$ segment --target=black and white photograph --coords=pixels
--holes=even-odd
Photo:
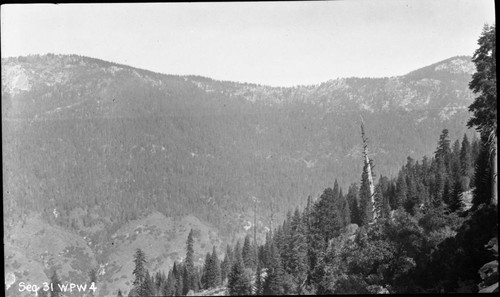
[[[3,211],[4,297],[104,297],[401,294],[498,293],[497,105],[495,0],[329,0],[317,1],[168,2],[130,3],[13,3],[0,5],[1,51],[1,115]]]

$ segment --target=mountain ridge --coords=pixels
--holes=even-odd
[[[32,88],[55,88],[59,85],[63,85],[69,81],[85,79],[92,87],[104,91],[85,100],[71,101],[62,106],[53,105],[53,109],[43,111],[46,113],[57,112],[82,105],[109,103],[105,99],[116,95],[106,94],[106,90],[113,86],[113,81],[124,79],[129,80],[126,84],[117,87],[129,92],[133,92],[137,90],[126,90],[127,85],[142,84],[154,92],[169,96],[185,96],[183,90],[192,89],[192,84],[204,93],[230,100],[241,99],[254,103],[282,106],[284,104],[313,103],[334,113],[357,111],[362,110],[371,112],[402,108],[407,111],[445,108],[450,109],[465,108],[471,102],[472,94],[464,85],[470,78],[470,71],[473,64],[468,56],[456,56],[419,69],[402,76],[379,78],[339,78],[314,85],[290,87],[273,87],[255,84],[216,80],[200,76],[182,76],[162,74],[102,60],[74,55],[44,55],[2,59],[3,68],[2,73],[2,95],[8,99],[2,101],[4,109],[12,111],[2,113],[6,119],[18,117],[9,98],[23,92],[27,92]],[[456,88],[461,85],[461,90],[457,89],[458,94],[452,98],[446,98],[446,106],[433,99],[442,95],[440,83],[443,79],[455,84],[449,87]],[[456,60],[466,71],[447,71],[445,66]],[[71,98],[79,98],[84,90],[68,95],[64,94],[59,95]],[[24,116],[35,119],[40,114],[33,114]],[[79,65],[84,73],[76,76],[78,70]],[[102,80],[92,80],[92,76],[100,76]],[[78,84],[73,82],[73,89],[78,89]],[[46,105],[39,106],[39,110],[43,110]],[[51,77],[50,72],[58,74]],[[162,105],[161,101],[156,103],[156,105]],[[422,95],[418,92],[427,93]]]
[[[473,100],[473,94],[468,88],[469,72],[455,72],[471,61],[468,57],[454,57],[420,69],[415,75],[384,78],[347,78],[333,80],[311,86],[283,88],[214,80],[195,76],[166,75],[95,59],[76,56],[45,55],[2,59],[2,118],[4,186],[4,219],[6,234],[22,220],[39,213],[41,222],[90,238],[107,254],[114,249],[107,240],[126,224],[133,230],[146,220],[168,223],[171,218],[194,217],[200,229],[216,232],[213,243],[219,246],[253,231],[253,196],[258,197],[257,230],[260,237],[272,227],[271,216],[275,222],[281,222],[290,208],[304,206],[307,196],[316,197],[336,179],[346,193],[348,184],[360,181],[362,161],[359,127],[361,116],[364,120],[376,175],[394,176],[409,156],[415,159],[433,155],[440,130],[448,128],[450,139],[460,139],[465,132],[472,136],[473,132],[466,129],[467,107]],[[185,248],[178,244],[154,254],[155,259],[163,254],[173,256],[157,267],[165,267]],[[124,240],[120,241],[123,256],[142,242]],[[111,272],[103,278],[115,285],[125,283],[125,278]],[[113,271],[129,270],[130,265],[115,258]],[[23,258],[23,248],[10,241],[17,259]],[[67,267],[60,258],[53,257],[56,267]],[[99,255],[95,254],[92,259],[103,265]],[[40,233],[32,240],[42,240]],[[18,266],[9,258],[13,269]],[[176,238],[181,244],[186,239]]]
[[[47,54],[43,55],[34,55],[14,57],[6,57],[2,58],[2,64],[7,65],[15,61],[19,62],[31,59],[41,59],[54,58],[63,59],[73,64],[75,60],[80,60],[80,63],[90,62],[96,65],[107,66],[107,68],[120,70],[124,69],[132,71],[139,71],[145,74],[156,77],[160,76],[175,77],[194,80],[195,81],[202,81],[214,83],[218,83],[256,87],[261,87],[273,89],[286,89],[309,88],[317,87],[321,85],[325,85],[339,81],[344,81],[350,79],[387,79],[408,76],[414,76],[428,70],[455,60],[468,64],[464,72],[472,74],[475,69],[470,56],[459,55],[427,65],[403,75],[399,75],[378,77],[359,77],[355,76],[343,77],[339,77],[325,81],[312,84],[300,84],[292,86],[273,86],[265,84],[252,83],[227,80],[218,80],[207,76],[195,75],[179,75],[153,71],[143,68],[139,68],[120,63],[112,62],[97,58],[72,54]],[[10,81],[9,77],[5,77],[5,80]],[[460,71],[455,70],[455,73],[460,73]]]
[[[315,86],[337,80],[353,78],[374,79],[380,79],[397,77],[406,76],[423,69],[430,68],[437,66],[440,64],[456,59],[466,59],[472,67],[471,56],[463,55],[457,55],[434,63],[426,66],[423,66],[417,69],[401,75],[396,75],[377,77],[344,76],[330,79],[324,81],[311,84],[298,84],[291,86],[275,86],[264,84],[248,82],[244,82],[222,79],[221,80],[212,78],[207,76],[193,74],[185,75],[181,75],[163,72],[154,71],[144,68],[135,67],[125,64],[88,56],[73,54],[60,54],[48,53],[43,55],[37,54],[24,56],[8,57],[1,57],[2,64],[4,64],[14,60],[25,60],[30,58],[45,57],[64,57],[85,59],[92,62],[106,65],[134,70],[138,70],[153,75],[159,75],[183,77],[228,83],[267,87],[274,88],[287,88],[310,87]],[[474,71],[473,67],[471,71]]]

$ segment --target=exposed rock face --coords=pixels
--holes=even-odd
[[[465,73],[472,74],[476,71],[474,64],[464,59],[455,58],[450,60],[449,59],[446,63],[442,63],[436,66],[435,69],[437,71],[445,71],[456,74],[457,73]]]
[[[346,236],[350,240],[354,240],[357,234],[359,227],[357,224],[348,224],[350,225],[346,226],[346,231],[345,229],[344,236]]]
[[[15,95],[23,91],[29,91],[31,87],[28,75],[23,68],[19,65],[14,65],[10,67],[2,67],[2,81],[5,81],[6,83],[2,85],[2,91]]]
[[[486,246],[494,255],[496,255],[497,259],[487,263],[482,266],[479,271],[480,276],[483,281],[479,285],[479,293],[491,293],[499,291],[499,285],[498,262],[498,237],[493,237]]]

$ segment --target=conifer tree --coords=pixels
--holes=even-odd
[[[283,280],[284,272],[282,267],[281,260],[277,252],[277,248],[272,242],[271,247],[271,265],[268,270],[266,279],[264,283],[263,292],[264,295],[283,295],[284,292],[283,287]]]
[[[391,209],[388,197],[384,195],[382,189],[378,189],[380,190],[376,191],[378,200],[380,201],[381,200],[382,201],[381,212],[381,217],[384,218],[390,218],[390,215]]]
[[[254,288],[253,292],[255,296],[256,295],[259,296],[263,294],[263,286],[262,269],[260,263],[257,267],[255,277]]]
[[[202,287],[205,289],[211,288],[208,280],[209,277],[208,276],[210,272],[211,267],[211,258],[210,253],[207,252],[207,253],[205,257],[205,261],[203,267],[202,275],[201,279]]]
[[[310,224],[310,216],[312,212],[313,208],[313,204],[311,196],[309,195],[307,199],[306,207],[304,210],[303,216],[304,224],[304,225],[308,231],[309,230]]]
[[[224,257],[224,259],[221,265],[221,276],[222,282],[225,282],[226,279],[229,274],[230,271],[232,266],[232,260],[233,254],[231,248],[228,244],[226,248],[226,253]]]
[[[406,179],[402,171],[399,172],[396,184],[396,195],[395,199],[396,203],[395,207],[396,209],[403,206],[407,199],[407,188]]]
[[[476,67],[476,71],[473,75],[469,87],[474,93],[479,95],[469,107],[469,111],[474,114],[467,123],[468,127],[475,127],[483,135],[488,135],[493,131],[496,135],[497,107],[496,74],[496,24],[490,26],[485,25],[481,36],[478,41],[479,48],[476,50],[472,59]]]
[[[133,274],[135,277],[133,284],[134,288],[138,288],[141,286],[145,279],[146,273],[145,262],[146,264],[146,258],[145,254],[141,249],[137,249],[134,258],[135,267],[133,271]]]
[[[253,268],[255,265],[255,260],[254,249],[251,244],[250,240],[250,236],[247,234],[245,237],[243,246],[242,255],[244,264],[246,268]]]
[[[288,222],[287,222],[289,226],[286,231],[283,235],[283,242],[281,250],[278,246],[279,253],[281,257],[284,270],[289,269],[289,266],[294,253],[292,245],[292,241],[293,235],[291,217],[287,218]]]
[[[359,219],[360,225],[367,225],[373,219],[374,213],[373,214],[372,194],[370,188],[370,180],[368,168],[369,164],[365,162],[363,169],[361,180],[361,186],[359,190],[359,209],[358,207],[359,215]]]
[[[237,261],[241,261],[243,263],[241,247],[239,240],[238,240],[235,246],[233,253],[233,258],[232,260],[233,264]]]
[[[176,293],[175,286],[176,288],[176,282],[173,271],[171,269],[168,273],[167,279],[162,291],[163,295],[166,296],[174,296]]]
[[[198,291],[195,272],[194,261],[194,250],[193,246],[194,244],[193,231],[191,228],[186,244],[185,272],[187,278],[184,279],[184,290],[186,294],[189,290]]]
[[[154,288],[154,284],[152,280],[148,270],[146,270],[146,273],[144,277],[144,281],[140,284],[138,290],[137,289],[138,295],[140,297],[150,297],[155,295]]]
[[[423,204],[424,205],[429,205],[430,201],[429,191],[428,189],[420,179],[417,183],[418,202],[419,206]]]
[[[497,206],[497,193],[498,189],[497,178],[497,104],[496,71],[496,24],[484,26],[482,34],[478,41],[479,48],[476,50],[472,59],[476,67],[476,71],[473,75],[468,87],[478,96],[469,107],[469,111],[473,113],[467,124],[468,127],[475,127],[481,134],[481,141],[487,146],[489,166],[491,171],[490,178],[490,203]]]
[[[201,278],[201,267],[197,267],[196,269],[195,267],[194,279],[195,289],[196,291],[193,290],[193,294],[194,292],[198,292],[202,287]]]
[[[193,274],[191,274],[189,273],[186,265],[183,265],[182,278],[183,280],[182,295],[187,295],[190,290],[192,290],[190,284],[192,284],[193,280]]]
[[[164,285],[166,281],[166,278],[164,272],[162,272],[158,271],[155,275],[154,282],[156,290],[156,292],[161,292],[161,290]]]
[[[235,249],[235,250],[236,255],[234,262],[232,266],[231,271],[228,277],[228,286],[229,295],[234,296],[251,295],[251,284],[249,279],[245,272],[243,261],[241,256],[238,256],[239,253],[236,253],[239,248]],[[238,241],[237,246],[240,245]]]
[[[221,284],[221,276],[220,265],[216,250],[214,245],[212,254],[208,253],[205,260],[205,263],[202,282],[206,289],[216,287]]]
[[[312,247],[312,243],[313,237],[311,231],[311,221],[312,205],[312,201],[311,196],[308,196],[307,204],[302,216],[302,221],[304,229],[306,249],[306,279],[313,264],[311,259],[309,258],[311,257],[313,252]],[[267,243],[267,237],[266,239],[266,245]]]
[[[451,212],[454,212],[461,209],[463,207],[462,196],[462,186],[459,180],[455,180],[455,181],[450,199],[449,208]]]
[[[448,172],[451,172],[451,156],[450,141],[448,137],[448,129],[443,129],[438,142],[438,146],[435,152],[436,169],[435,173],[436,177],[436,181],[433,192],[435,200],[433,202],[436,207],[440,205],[443,201],[445,197],[445,185],[448,179]]]
[[[406,177],[407,191],[406,200],[404,203],[404,207],[407,212],[413,215],[416,207],[418,207],[418,198],[417,185],[414,177],[412,173],[410,172]]]
[[[177,264],[175,261],[174,264],[172,271],[173,271],[173,275],[175,279],[175,295],[178,296],[182,295],[184,285],[183,282],[183,269],[181,265],[177,265]]]
[[[220,286],[222,282],[221,277],[221,265],[215,246],[213,246],[213,249],[211,257],[211,263],[213,268],[212,279],[212,280],[214,287]]]
[[[463,190],[468,190],[470,187],[470,180],[473,174],[472,157],[472,149],[466,134],[465,133],[461,144],[460,159],[460,168],[461,172],[460,172],[463,177],[462,186]]]
[[[453,144],[452,149],[452,157],[453,162],[457,162],[459,165],[460,161],[460,150],[461,152],[460,141],[457,139],[456,139]]]
[[[117,295],[117,297],[123,297],[122,291],[119,289]]]
[[[162,273],[162,280],[161,289],[160,287],[159,291],[162,292],[164,287],[166,286],[168,277],[164,272],[163,270]]]
[[[444,168],[444,166],[439,166],[437,161],[436,163],[437,165],[435,176],[435,179],[433,195],[434,199],[433,204],[436,208],[443,204],[443,200],[444,201],[446,197],[445,190],[445,186],[447,182],[448,178]]]
[[[338,198],[340,194],[340,190],[337,179],[334,180],[333,194],[334,200]]]
[[[445,180],[445,184],[444,186],[442,199],[445,204],[448,205],[449,205],[451,201],[452,191],[450,184],[449,179],[447,179]]]
[[[272,234],[273,233],[270,232],[266,233],[266,240],[264,246],[264,252],[262,258],[262,260],[264,267],[269,267],[270,265],[270,244],[272,241]]]
[[[351,223],[356,224],[359,226],[361,224],[360,220],[358,202],[358,190],[357,185],[358,184],[354,183],[349,186],[347,197],[347,200],[349,204]]]
[[[278,229],[274,237],[274,242],[280,253],[280,255],[284,255],[281,252],[283,251],[287,243],[286,238],[289,233],[292,214],[291,211],[288,211],[286,217],[286,218],[283,223]]]
[[[318,214],[318,203],[314,203],[313,210],[310,215],[310,225],[308,237],[308,248],[309,270],[311,271],[318,263],[321,252],[326,248],[326,242],[324,238],[323,232],[321,232],[322,228],[321,223],[321,218]],[[269,241],[268,248],[268,266],[266,267],[271,267],[272,263],[272,251],[271,247],[273,243],[274,238]]]
[[[364,164],[361,179],[361,184],[359,194],[359,209],[360,221],[361,225],[375,222],[379,214],[374,200],[375,198],[375,185],[373,181],[373,170],[374,166],[368,156],[368,139],[365,135],[364,126],[363,122],[361,122],[361,134],[363,145],[363,160]]]
[[[448,176],[453,179],[452,183],[453,185],[455,180],[456,180],[460,182],[462,176],[461,171],[460,152],[461,150],[460,145],[458,140],[457,139],[454,143],[451,161],[450,168],[451,172],[448,173]]]
[[[451,152],[450,145],[450,141],[448,135],[449,132],[448,129],[443,129],[438,142],[438,146],[435,152],[435,157],[438,162],[441,166],[445,166],[443,167],[448,168],[450,159]]]
[[[294,293],[300,293],[298,290],[300,286],[306,277],[307,271],[307,243],[302,219],[299,212],[298,207],[294,213],[291,224],[291,230],[288,248],[288,257],[285,270],[288,273],[292,276],[294,284]]]
[[[341,221],[341,225],[344,227],[350,224],[351,224],[351,217],[350,215],[351,213],[348,201],[346,196],[344,196],[342,189],[340,189],[338,201],[339,207],[339,213]]]
[[[261,267],[265,267],[264,262],[265,264],[265,244],[259,246],[257,252],[257,264],[261,266]]]
[[[473,139],[471,143],[471,152],[472,158],[471,156],[472,162],[472,167],[475,168],[476,161],[479,155],[480,151],[480,146],[481,146],[480,142],[481,142],[476,135],[475,133],[473,136]]]
[[[476,167],[474,175],[474,181],[475,187],[473,191],[473,209],[477,208],[481,204],[488,204],[490,201],[492,196],[491,187],[491,174],[489,158],[489,149],[484,136],[481,137],[480,150],[479,155],[476,162]]]
[[[324,245],[328,240],[337,236],[340,234],[340,230],[344,227],[342,217],[343,212],[340,208],[342,201],[339,201],[339,193],[330,188],[327,188],[314,205],[312,214],[311,231],[317,238],[314,238],[322,241]],[[280,244],[276,244],[278,248],[280,248]]]

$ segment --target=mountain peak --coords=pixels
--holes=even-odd
[[[435,78],[440,79],[446,76],[465,76],[469,77],[471,75],[475,72],[475,67],[470,56],[455,56],[416,70],[409,73],[404,76],[410,79],[419,80],[425,78]]]
[[[475,72],[475,66],[469,57],[461,56],[457,56],[459,57],[454,57],[441,62],[433,69],[436,71],[446,71],[450,73],[457,74],[463,73],[472,74]]]

